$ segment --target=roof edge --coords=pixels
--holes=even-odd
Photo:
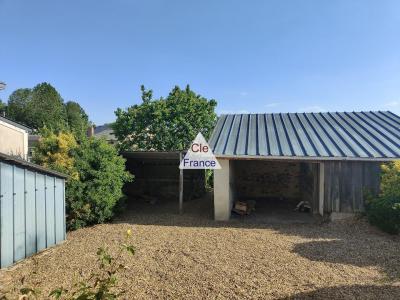
[[[386,158],[378,158],[368,157],[364,158],[356,157],[321,157],[299,156],[266,156],[254,155],[256,156],[250,155],[219,155],[214,153],[215,157],[218,159],[242,160],[284,160],[293,161],[297,160],[308,161],[352,161],[357,162],[355,161],[364,162],[388,162],[396,160],[400,160],[400,157]]]
[[[318,114],[339,113],[378,113],[385,112],[390,113],[398,117],[400,117],[400,116],[388,110],[373,110],[369,111],[365,110],[360,110],[362,111],[322,111],[316,112],[318,111],[312,112],[304,112],[306,111],[300,112],[258,112],[250,113],[252,112],[242,113],[225,113],[218,115],[218,118],[222,116],[237,115],[263,115],[267,114],[270,115],[291,114],[308,114],[306,113],[314,114]]]
[[[67,175],[56,171],[45,168],[41,166],[24,160],[19,158],[4,154],[5,153],[0,153],[0,161],[3,161],[7,163],[12,163],[35,171],[52,175],[63,179],[67,179],[68,177]]]
[[[0,116],[0,120],[5,122],[9,124],[24,130],[28,132],[29,133],[31,133],[33,130],[30,128],[20,123],[14,121],[6,117],[2,116]]]

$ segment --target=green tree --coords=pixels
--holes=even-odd
[[[25,88],[15,90],[9,97],[7,111],[7,116],[17,122],[19,122],[35,129],[39,129],[46,127],[58,131],[66,128],[67,121],[66,110],[63,103],[63,100],[60,95],[54,87],[47,83],[42,83],[35,86],[33,89]]]
[[[61,132],[56,134],[48,130],[42,133],[43,137],[39,142],[34,151],[33,159],[36,163],[55,170],[63,172],[69,175],[66,186],[67,228],[74,229],[93,224],[102,223],[112,218],[114,211],[116,205],[123,195],[122,190],[124,183],[129,181],[133,178],[125,169],[125,160],[119,155],[114,147],[108,144],[105,140],[92,138],[84,138],[78,143],[72,133],[67,133]]]
[[[82,107],[76,102],[70,101],[65,104],[68,125],[69,129],[79,138],[86,134],[87,129],[90,124],[89,121],[88,116]]]
[[[380,192],[378,196],[367,195],[366,208],[367,217],[371,224],[376,226],[389,233],[394,234],[400,233],[400,160],[382,165]]]
[[[35,129],[40,130],[45,127],[54,131],[59,132],[63,130],[69,130],[73,132],[75,136],[79,139],[86,134],[86,130],[90,123],[87,115],[78,102],[70,101],[64,104],[63,99],[54,87],[47,83],[42,83],[37,85],[32,89],[25,88],[16,90],[10,95],[6,111],[8,117],[15,121]],[[0,110],[5,108],[0,107]]]
[[[168,151],[177,150],[183,150],[188,148],[190,143],[200,131],[204,135],[206,139],[209,137],[215,124],[216,118],[215,108],[217,104],[215,100],[209,100],[195,93],[188,86],[183,90],[176,85],[166,98],[152,100],[152,90],[146,90],[142,85],[142,104],[130,106],[127,110],[117,109],[116,113],[117,119],[113,127],[114,133],[118,139],[120,144],[120,148],[124,150],[132,149]]]
[[[5,111],[6,113],[7,109],[7,104],[5,103],[0,99],[0,115],[2,116]]]
[[[29,112],[27,108],[28,104],[31,99],[31,89],[27,88],[22,88],[14,91],[9,97],[7,109],[7,116],[13,120],[22,124],[28,125],[29,121],[29,115],[28,117]]]
[[[31,93],[31,100],[27,103],[28,121],[28,126],[37,129],[42,128],[45,126],[55,131],[59,131],[67,128],[67,119],[66,110],[62,98],[55,88],[48,83],[41,83],[34,87]]]

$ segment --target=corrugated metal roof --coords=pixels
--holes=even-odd
[[[338,112],[316,113],[288,113],[223,115],[219,118],[209,143],[216,156],[254,156],[290,158],[373,159],[385,159],[400,158],[400,117],[389,111],[380,111],[378,112]]]

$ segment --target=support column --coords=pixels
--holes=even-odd
[[[184,181],[183,174],[183,169],[180,169],[179,178],[179,213],[182,214],[183,214],[183,185]],[[181,162],[183,158],[183,155],[181,151],[179,154],[179,161]]]
[[[322,217],[324,213],[324,204],[325,180],[325,166],[323,162],[319,163],[319,213]]]
[[[220,159],[219,162],[222,168],[218,170],[214,170],[214,214],[215,220],[224,221],[229,220],[231,212],[230,177],[230,161],[225,159]]]

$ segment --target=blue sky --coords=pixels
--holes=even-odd
[[[114,120],[114,110],[118,107],[124,108],[140,101],[140,84],[152,89],[156,97],[166,95],[173,86],[190,84],[194,90],[204,96],[218,100],[218,112],[272,112],[389,110],[400,114],[400,1],[354,1],[350,0],[338,1],[227,1],[141,1],[125,0],[103,1],[40,1],[0,0],[0,79],[8,84],[7,89],[0,92],[0,98],[6,100],[13,90],[46,81],[55,86],[65,100],[77,100],[97,125]]]

